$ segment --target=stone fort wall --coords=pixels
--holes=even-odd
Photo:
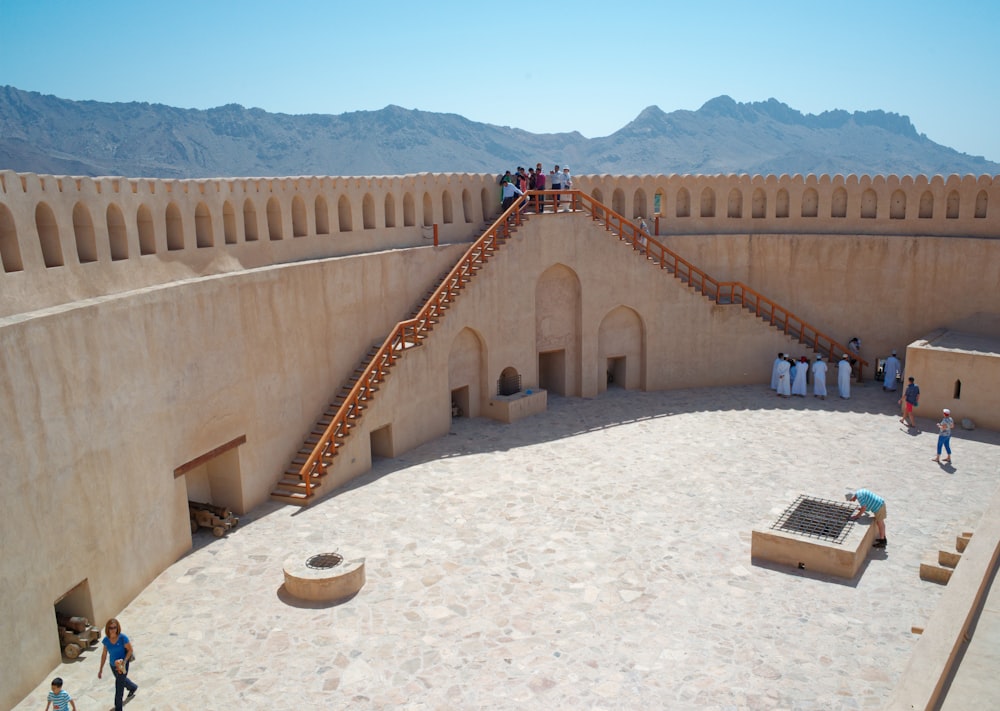
[[[64,303],[193,277],[312,259],[424,245],[436,224],[441,242],[472,240],[499,211],[499,194],[493,174],[425,174],[390,177],[312,177],[173,180],[47,176],[0,171],[0,317]],[[578,176],[573,184],[627,217],[655,217],[662,235],[797,234],[1000,237],[1000,177],[852,176],[602,176]]]
[[[192,545],[185,503],[193,490],[210,492],[241,513],[260,504],[323,408],[369,348],[410,312],[498,211],[499,195],[493,175],[426,175],[374,178],[294,178],[175,181],[70,178],[0,172],[0,392],[0,448],[5,454],[5,503],[0,520],[5,575],[0,576],[0,631],[20,643],[0,652],[1,706],[14,704],[60,661],[53,608],[102,621],[117,612]],[[341,482],[367,469],[374,453],[392,456],[448,431],[451,394],[465,388],[471,415],[485,414],[500,372],[514,367],[526,388],[543,384],[567,396],[594,396],[603,389],[609,360],[620,361],[626,387],[649,389],[767,381],[775,351],[794,351],[796,343],[736,308],[712,304],[637,255],[584,215],[533,217],[488,266],[422,347],[404,360],[338,461],[334,476]],[[1000,268],[1000,199],[995,178],[830,178],[718,176],[580,176],[575,185],[628,217],[658,213],[664,242],[718,279],[740,279],[842,340],[859,333],[872,354],[904,345],[939,326],[996,308]],[[277,565],[285,558],[284,542],[274,542]],[[441,246],[428,239],[436,223]]]

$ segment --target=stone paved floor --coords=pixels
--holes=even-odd
[[[266,503],[224,540],[198,533],[195,549],[164,572],[118,616],[138,649],[132,677],[141,687],[129,710],[143,709],[877,709],[886,701],[916,641],[909,628],[925,623],[944,589],[917,576],[921,559],[975,525],[996,488],[1000,434],[982,431],[956,433],[954,468],[933,464],[932,420],[922,419],[920,434],[907,434],[898,423],[894,398],[870,383],[849,400],[777,399],[763,386],[647,393],[613,390],[593,400],[550,398],[549,412],[508,426],[486,420],[457,420],[450,434],[393,460],[380,460],[372,472],[305,511]],[[750,563],[750,531],[773,520],[799,493],[837,500],[848,485],[870,487],[887,498],[889,551],[873,554],[857,580],[849,583],[806,572]],[[366,558],[367,584],[355,598],[333,606],[296,603],[282,591],[282,564],[289,555],[334,551]],[[95,678],[100,655],[94,651],[56,669],[82,710],[110,708],[113,683]],[[48,678],[17,709],[42,708]]]

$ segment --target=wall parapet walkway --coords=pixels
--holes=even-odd
[[[306,260],[426,245],[434,224],[445,242],[472,241],[499,212],[500,196],[495,174],[418,174],[405,176],[228,178],[181,180],[54,176],[0,170],[0,318],[80,300],[195,277]],[[1000,238],[1000,176],[816,176],[682,175],[626,176],[576,176],[573,184],[626,217],[657,218],[658,234],[852,234]]]

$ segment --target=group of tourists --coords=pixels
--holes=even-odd
[[[129,668],[135,657],[133,647],[129,637],[122,632],[120,622],[114,617],[107,621],[104,629],[105,635],[102,641],[102,654],[97,676],[102,678],[106,662],[110,662],[109,667],[115,682],[114,711],[122,711],[124,704],[131,700],[138,690],[138,686],[128,678]],[[47,697],[46,711],[76,711],[76,705],[68,691],[64,689],[63,678],[57,677],[51,683],[51,689]]]
[[[776,391],[777,396],[787,398],[794,396],[805,397],[808,393],[808,387],[811,375],[814,397],[825,400],[827,395],[827,378],[828,366],[822,355],[817,354],[811,365],[808,358],[804,355],[797,358],[789,354],[779,353],[772,366],[771,389]],[[850,399],[851,366],[846,353],[837,366],[837,384],[839,396],[843,399]]]
[[[502,208],[505,212],[519,196],[530,190],[567,190],[572,189],[572,178],[569,166],[561,167],[557,164],[547,175],[539,161],[535,167],[526,169],[520,166],[513,172],[508,170],[498,179],[501,187]],[[526,208],[532,209],[539,213],[544,211],[545,201],[545,196],[536,196]],[[553,211],[559,211],[560,195],[552,196]]]

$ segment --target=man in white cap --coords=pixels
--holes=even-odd
[[[850,399],[850,394],[851,366],[848,355],[844,354],[838,364],[838,384],[839,394],[842,399]]]
[[[944,407],[943,412],[943,419],[938,423],[939,435],[937,445],[937,454],[932,461],[936,462],[951,463],[951,454],[950,439],[954,424],[950,409]],[[948,456],[942,460],[939,458],[943,447],[946,451]]]
[[[864,488],[855,490],[850,489],[845,493],[845,497],[848,502],[858,501],[860,508],[855,514],[851,516],[851,520],[856,520],[867,511],[873,514],[878,531],[878,538],[873,542],[873,547],[880,548],[885,548],[887,543],[885,523],[886,515],[886,506],[883,498]]]
[[[778,353],[777,358],[773,361],[770,387],[773,391],[778,389],[778,370],[781,363],[785,361],[785,357],[783,353]]]
[[[896,391],[896,382],[901,372],[901,366],[896,350],[892,350],[890,357],[884,362],[884,368],[883,391],[888,392],[892,392]]]
[[[827,394],[826,382],[827,366],[821,354],[817,354],[814,362],[812,366],[814,396],[824,400]]]

